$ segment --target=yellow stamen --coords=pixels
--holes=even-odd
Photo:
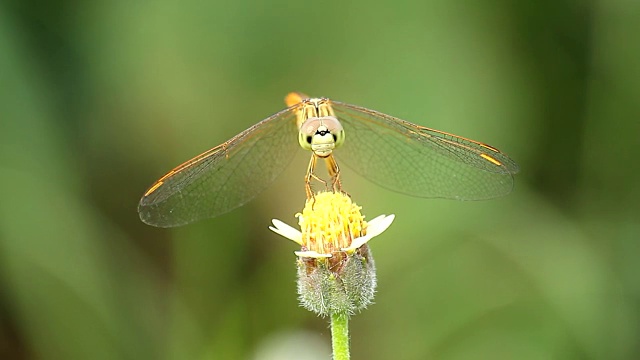
[[[353,239],[366,235],[367,224],[360,212],[361,208],[351,201],[347,195],[341,193],[327,192],[322,192],[307,200],[302,213],[297,215],[302,234],[302,243],[303,249],[321,254],[330,254],[349,247]]]

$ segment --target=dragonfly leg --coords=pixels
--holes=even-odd
[[[311,180],[314,179],[320,182],[325,185],[325,188],[329,188],[327,182],[320,178],[314,173],[315,167],[317,160],[317,156],[313,153],[310,161],[305,178],[305,188],[307,199],[314,198],[313,188],[312,187]]]
[[[325,163],[327,167],[328,172],[332,180],[332,187],[334,192],[346,193],[342,190],[342,186],[340,176],[340,170],[338,165],[333,155],[330,155],[325,158]]]
[[[315,154],[312,154],[308,167],[305,177],[305,188],[307,200],[313,197],[313,191],[311,185],[311,179],[313,175],[313,171],[315,167],[316,159]]]

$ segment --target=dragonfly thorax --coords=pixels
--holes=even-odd
[[[330,155],[334,149],[340,146],[344,142],[345,134],[341,124],[338,119],[332,116],[318,117],[308,118],[301,126],[299,130],[299,142],[303,149],[313,151],[318,157],[326,157]]]

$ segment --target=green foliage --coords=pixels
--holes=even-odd
[[[355,359],[630,359],[639,358],[640,191],[638,136],[640,129],[640,42],[632,38],[640,29],[640,3],[631,1],[559,2],[478,1],[346,2],[146,2],[117,0],[101,2],[7,2],[0,5],[0,331],[0,359],[14,359],[328,359],[330,338],[325,323],[296,304],[294,245],[267,230],[272,218],[290,218],[304,203],[303,179],[307,157],[293,164],[257,201],[222,217],[170,231],[142,225],[135,210],[145,188],[172,167],[225,140],[284,107],[281,99],[290,91],[301,91],[375,109],[422,125],[483,141],[509,153],[521,166],[512,195],[488,202],[460,202],[409,198],[380,189],[346,169],[342,174],[345,190],[372,215],[396,213],[394,225],[372,243],[379,278],[375,304],[351,320],[351,350]]]

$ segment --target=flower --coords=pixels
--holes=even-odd
[[[375,265],[369,248],[367,244],[369,240],[385,231],[395,219],[394,215],[381,215],[368,222],[360,212],[361,208],[351,201],[350,197],[342,193],[328,192],[321,192],[306,201],[303,212],[296,214],[301,230],[300,231],[276,219],[272,220],[271,230],[301,245],[301,250],[294,253],[298,256],[298,292],[301,303],[304,307],[322,316],[337,313],[351,314],[363,309],[372,302],[376,285]]]

